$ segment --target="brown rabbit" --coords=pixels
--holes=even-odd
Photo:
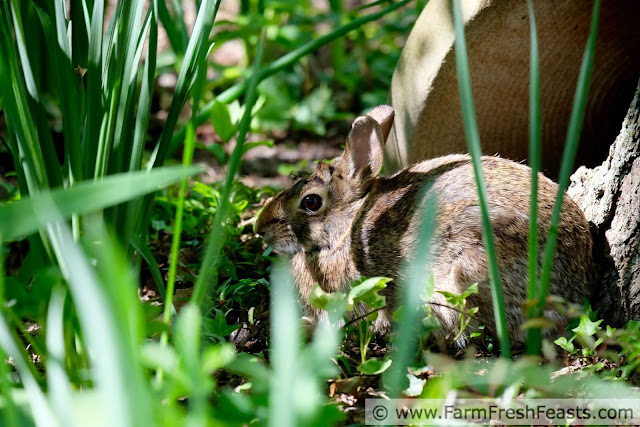
[[[394,110],[388,106],[378,106],[367,115],[356,119],[348,136],[344,154],[331,164],[319,163],[315,172],[307,178],[298,180],[267,203],[257,222],[256,229],[275,250],[289,257],[294,278],[307,316],[316,321],[326,315],[307,303],[309,293],[316,282],[326,291],[345,291],[352,281],[361,277],[383,276],[398,279],[404,261],[411,260],[416,243],[421,210],[418,205],[425,184],[432,184],[428,191],[435,194],[437,209],[436,222],[431,247],[435,291],[442,290],[459,294],[474,283],[479,283],[479,292],[467,301],[480,309],[471,324],[484,323],[491,332],[495,330],[480,212],[472,165],[468,155],[450,155],[418,163],[389,177],[378,177],[383,161],[383,146],[393,122]],[[527,166],[497,157],[483,157],[483,168],[506,308],[510,339],[515,342],[522,341],[523,333],[518,328],[524,319],[522,308],[527,292],[527,245],[529,224],[530,170]],[[549,292],[572,302],[580,302],[589,295],[592,241],[584,215],[577,205],[565,195]],[[539,203],[540,255],[543,247],[558,186],[540,174],[538,197]],[[434,315],[438,318],[445,333],[454,332],[459,314],[448,307],[443,295],[434,291],[432,298]],[[393,284],[389,289],[388,309],[381,311],[375,325],[380,332],[388,328],[393,308]],[[555,320],[561,319],[557,313],[547,310],[546,315]]]

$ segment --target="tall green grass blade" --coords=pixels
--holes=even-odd
[[[403,266],[407,280],[403,280],[401,304],[404,308],[398,321],[394,344],[394,350],[390,358],[394,362],[383,375],[383,383],[390,392],[391,396],[400,397],[403,389],[408,388],[405,384],[407,379],[407,369],[417,351],[420,336],[419,329],[421,325],[421,309],[424,303],[423,299],[430,300],[433,289],[427,289],[426,296],[424,291],[427,284],[431,261],[430,245],[435,227],[436,215],[436,195],[430,192],[430,186],[424,190],[423,197],[422,220],[419,232],[419,238],[415,258]]]
[[[136,101],[134,96],[136,87],[138,65],[146,39],[147,30],[150,24],[153,8],[149,9],[143,23],[141,25],[144,2],[135,2],[136,8],[131,8],[126,20],[127,29],[119,35],[118,45],[123,42],[119,51],[119,59],[124,63],[118,75],[120,87],[117,96],[118,103],[116,116],[115,127],[113,134],[113,147],[115,155],[108,168],[109,173],[118,173],[128,170],[132,151],[133,139],[130,130],[133,126],[133,111]]]
[[[0,81],[0,88],[4,105],[4,110],[8,127],[12,129],[16,136],[17,147],[20,154],[24,177],[30,193],[37,193],[39,189],[48,187],[48,179],[36,131],[37,127],[34,122],[28,103],[26,84],[19,70],[18,61],[13,39],[10,8],[8,2],[1,2],[0,7],[0,73],[3,77]]]
[[[4,416],[2,420],[8,427],[18,427],[18,421],[17,408],[11,394],[12,394],[12,388],[9,379],[9,364],[3,362],[8,359],[1,344],[0,347],[0,359],[3,363],[0,363],[0,395],[2,398],[4,405],[3,410]],[[0,312],[4,314],[6,305],[5,290],[5,264],[3,243],[0,239]]]
[[[528,287],[527,298],[530,303],[535,301],[537,294],[538,272],[538,246],[539,242],[537,221],[538,215],[538,202],[537,198],[538,186],[538,175],[541,165],[541,142],[542,137],[541,122],[541,96],[540,87],[539,54],[536,25],[533,4],[533,0],[528,0],[531,45],[530,50],[530,72],[529,135],[529,164],[531,171],[530,224],[528,242]],[[536,344],[532,341],[527,341],[527,354],[537,354],[540,349],[529,346]],[[535,312],[532,307],[528,312],[529,318],[534,316]]]
[[[133,171],[141,169],[151,109],[151,102],[153,95],[157,54],[157,42],[158,38],[156,5],[158,4],[158,0],[153,0],[149,10],[151,22],[149,33],[147,56],[144,68],[136,117],[132,150],[130,154],[130,160],[128,170]],[[132,236],[141,225],[143,211],[144,199],[139,199],[129,202],[125,224],[127,228],[126,235]]]
[[[87,6],[87,0],[77,0],[79,1],[70,2],[70,19],[73,24],[72,29],[71,43],[72,63],[77,64],[86,68],[88,49],[88,34],[90,30],[90,25],[89,10]]]
[[[18,346],[7,321],[6,316],[5,286],[4,258],[0,250],[0,356],[11,356],[16,369],[20,375],[24,387],[28,395],[33,418],[39,426],[54,427],[59,425],[57,418],[49,405],[43,392],[33,374],[31,366],[26,360],[23,353]],[[0,372],[0,389],[6,398],[3,405],[12,420],[10,423],[16,424],[17,411],[11,396],[11,389],[6,380],[7,363],[5,363],[5,357],[2,357]],[[0,235],[0,247],[1,249],[3,240]]]
[[[64,308],[66,295],[66,290],[61,286],[55,286],[52,292],[47,315],[46,332],[47,357],[46,372],[47,381],[49,392],[49,397],[52,408],[63,425],[68,426],[74,426],[72,418],[73,410],[70,382],[65,370]]]
[[[104,18],[104,0],[94,0],[92,13],[90,23],[88,49],[88,58],[86,78],[86,103],[85,107],[86,115],[84,126],[83,140],[85,169],[85,176],[90,178],[94,173],[96,158],[100,144],[100,131],[103,121],[103,101],[102,82],[103,78],[102,59],[103,32]]]
[[[68,218],[74,213],[81,214],[103,209],[153,191],[201,171],[199,167],[185,168],[181,166],[159,168],[150,172],[142,171],[110,176],[101,181],[91,182],[82,182],[69,189],[58,189],[40,193],[34,196],[0,207],[0,234],[3,240],[11,240],[26,236],[45,226],[52,219],[46,214],[51,202],[56,206],[62,218]]]
[[[1,413],[0,420],[3,426],[12,427],[19,427],[22,425],[19,420],[18,415],[18,409],[12,395],[12,388],[9,379],[10,375],[7,363],[0,363],[0,396],[4,404]],[[8,356],[3,351],[0,347],[0,360],[7,360]]]
[[[67,172],[70,183],[82,180],[84,171],[81,140],[82,126],[80,119],[83,115],[81,104],[83,103],[80,75],[75,71],[71,61],[71,47],[68,35],[68,20],[66,14],[66,2],[62,0],[54,0],[55,14],[55,23],[51,24],[51,17],[43,11],[37,10],[45,35],[45,39],[53,68],[57,71],[58,77],[56,81],[60,101],[59,105],[62,113],[63,130]]]
[[[0,314],[0,346],[7,355],[12,357],[17,370],[20,375],[22,383],[28,395],[32,413],[34,419],[39,426],[49,426],[53,427],[59,425],[53,412],[49,405],[43,392],[31,372],[27,362],[16,343],[3,314]]]
[[[62,185],[62,179],[60,167],[50,129],[50,125],[38,91],[42,91],[42,86],[48,83],[48,79],[38,74],[34,74],[34,70],[38,71],[38,67],[45,68],[42,62],[47,60],[47,52],[42,50],[40,21],[37,17],[36,7],[26,8],[27,13],[20,13],[20,9],[26,9],[19,3],[21,7],[12,8],[16,11],[13,16],[14,30],[24,79],[27,86],[28,96],[32,100],[29,105],[43,158],[43,167],[48,178],[48,182],[50,187]],[[23,28],[29,29],[26,33]],[[38,50],[41,56],[37,56]],[[14,164],[19,166],[20,162]]]
[[[129,242],[134,249],[141,255],[147,264],[149,270],[163,301],[166,303],[167,299],[164,283],[160,269],[156,260],[148,245],[145,243],[137,236],[132,236]]]
[[[16,6],[16,2],[12,0],[13,23],[16,39],[16,43],[18,48],[18,52],[23,69],[26,86],[30,96],[37,102],[39,102],[39,96],[29,59],[24,39],[24,31],[20,14],[20,8]]]
[[[466,45],[460,0],[453,0],[454,4],[453,10],[455,33],[455,46],[458,80],[468,150],[471,155],[477,187],[483,227],[483,235],[488,262],[489,275],[497,334],[500,342],[501,355],[507,358],[511,357],[507,324],[504,302],[500,280],[495,246],[490,219],[486,191],[482,169],[482,154],[478,127],[476,122]]]
[[[189,406],[189,413],[187,422],[187,426],[207,426],[207,407],[208,403],[207,399],[208,391],[207,380],[202,378],[202,373],[200,359],[202,316],[199,307],[189,303],[181,312],[176,322],[175,331],[175,340],[176,348],[181,356],[189,382],[190,387]]]
[[[97,21],[98,16],[104,16],[94,11],[93,17],[96,21],[92,23],[92,35],[94,39],[89,47],[93,49],[93,66],[101,68],[100,81],[100,94],[103,106],[100,110],[96,109],[97,114],[101,114],[99,133],[95,154],[91,153],[91,157],[96,160],[91,163],[94,178],[101,178],[106,174],[108,158],[112,148],[112,136],[117,100],[114,94],[118,93],[117,88],[122,75],[114,71],[117,55],[116,51],[117,29],[122,18],[124,7],[131,2],[117,2],[116,6],[106,31],[101,38],[102,42],[100,47],[97,46],[100,37],[96,32],[102,32],[103,22]],[[97,130],[98,119],[96,115],[93,119],[94,132]],[[98,74],[96,73],[94,78],[96,79],[94,90],[98,88]],[[97,62],[98,53],[101,61]],[[97,52],[98,48],[101,52]]]
[[[167,305],[165,305],[164,320],[169,325],[171,314],[171,310],[178,263],[178,256],[180,248],[182,231],[184,204],[186,196],[188,183],[187,179],[183,179],[180,183],[173,234],[167,283]],[[183,154],[182,164],[186,167],[190,166],[192,162],[195,146],[195,137],[196,127],[193,123],[197,114],[207,71],[207,52],[199,58],[193,93],[192,118],[188,128]]]
[[[113,425],[128,426],[153,425],[154,419],[151,413],[150,394],[139,367],[138,348],[142,341],[142,323],[135,283],[127,262],[103,231],[91,237],[97,243],[89,246],[97,261],[98,269],[93,269],[84,253],[74,240],[66,224],[60,221],[47,227],[62,272],[69,285],[91,362],[91,373],[103,413],[95,416],[108,417]],[[41,221],[48,221],[52,217],[61,219],[53,202],[49,199],[49,206]],[[86,229],[96,231],[96,223]]]
[[[144,146],[149,120],[151,108],[151,102],[153,94],[157,54],[158,26],[155,6],[159,2],[155,0],[151,3],[150,10],[150,24],[147,54],[143,73],[142,82],[136,115],[133,148],[131,152],[131,157],[128,169],[130,171],[139,170],[142,165],[142,158],[144,151]]]
[[[40,149],[42,153],[44,168],[47,175],[48,183],[49,187],[61,186],[63,183],[62,172],[62,168],[58,160],[56,149],[53,139],[48,116],[43,104],[37,104],[31,101],[30,105],[32,109],[33,119],[35,123],[37,135],[39,139]]]
[[[54,0],[55,30],[51,21],[50,15],[37,7],[37,12],[44,34],[49,60],[54,69],[58,71],[58,77],[55,81],[60,100],[59,106],[62,111],[62,118],[64,142],[64,152],[63,173],[69,186],[82,179],[84,168],[82,163],[81,128],[80,118],[83,114],[81,110],[83,92],[80,86],[80,75],[74,71],[71,61],[70,28],[66,14],[66,4],[64,0]],[[78,236],[80,225],[77,217],[73,215],[72,220],[74,235]]]
[[[297,364],[299,360],[300,321],[295,298],[293,294],[294,284],[290,272],[284,264],[278,263],[272,267],[270,321],[272,326],[271,331],[271,340],[270,357],[273,373],[270,384],[269,417],[269,426],[276,427],[292,427],[296,425],[295,410],[292,403],[296,401],[295,394],[295,385],[297,373],[300,368]]]
[[[173,299],[175,288],[175,282],[177,274],[178,258],[181,242],[184,205],[187,191],[188,179],[183,179],[180,184],[172,240],[167,283],[167,289],[163,319],[166,324],[170,324],[173,307]],[[208,50],[198,60],[197,74],[195,78],[195,85],[193,93],[192,120],[197,114],[203,86],[206,76]],[[183,158],[182,163],[184,167],[191,165],[195,146],[195,134],[196,128],[190,124],[188,130],[183,153]],[[166,346],[168,338],[166,332],[161,335],[161,344]],[[162,381],[163,374],[162,370],[158,370],[156,377],[158,383]],[[195,406],[200,409],[200,404]]]
[[[177,9],[175,6],[175,2],[173,2],[174,10],[174,17],[172,17],[168,9],[165,1],[158,1],[158,16],[161,23],[166,32],[168,38],[172,48],[178,58],[184,57],[189,40],[182,12],[182,9],[178,3]]]
[[[160,166],[164,163],[168,150],[172,135],[180,114],[186,102],[193,83],[193,76],[195,76],[199,58],[209,49],[208,35],[210,34],[219,5],[219,0],[209,0],[203,2],[200,7],[179,75],[172,101],[164,127],[155,151],[149,162],[149,169],[155,165]]]
[[[594,0],[592,16],[589,33],[581,66],[564,148],[558,179],[558,191],[551,218],[550,225],[544,249],[539,291],[537,297],[535,316],[541,316],[545,307],[550,281],[557,238],[559,220],[566,190],[568,186],[578,145],[587,102],[587,96],[591,78],[599,20],[601,0]],[[537,328],[528,330],[527,341],[528,350],[540,349],[541,337],[541,330]]]
[[[227,218],[230,202],[231,190],[238,171],[243,153],[243,147],[251,120],[251,113],[257,98],[257,89],[264,50],[264,31],[258,43],[245,104],[245,110],[240,122],[236,144],[230,158],[224,186],[214,220],[212,229],[209,235],[207,248],[191,300],[201,307],[207,294],[207,285],[210,285],[213,271],[217,266],[224,240],[224,222]]]
[[[124,170],[121,165],[123,161],[122,144],[131,139],[123,137],[123,131],[129,118],[133,103],[131,96],[131,75],[141,32],[142,2],[119,2],[112,18],[113,27],[108,40],[107,56],[103,59],[107,74],[106,85],[108,111],[107,120],[103,123],[104,129],[98,154],[94,177],[100,177],[105,176],[109,170],[120,172]],[[115,154],[114,159],[111,154]]]
[[[68,21],[66,4],[65,0],[55,0],[53,1],[55,13],[55,33],[58,45],[65,56],[71,59],[71,48],[68,37],[68,29],[67,25]]]
[[[122,114],[123,127],[119,129],[120,134],[116,134],[116,139],[120,142],[114,145],[116,152],[110,168],[110,173],[139,170],[144,150],[144,144],[150,112],[150,96],[148,84],[148,78],[143,82],[138,100],[138,107],[135,117],[135,126],[132,138],[129,134],[129,129],[133,127],[133,113],[136,101],[136,86],[138,74],[138,66],[145,44],[147,32],[150,32],[150,27],[158,28],[154,16],[154,8],[152,3],[148,10],[136,44],[129,45],[130,50],[126,60],[131,62],[129,70],[125,69],[130,75],[123,76],[127,82],[125,95],[122,100],[118,114]],[[136,227],[135,218],[139,213],[141,201],[137,199],[131,201],[126,204],[117,206],[111,210],[109,218],[116,229],[123,230],[124,242],[129,241],[128,236],[132,235]],[[157,32],[154,37],[150,37],[147,52],[152,48],[155,52],[157,45]],[[155,76],[155,53],[152,59],[145,64],[144,71],[150,66],[154,68],[151,78]],[[141,73],[148,77],[148,70]]]
[[[303,57],[313,52],[329,43],[350,32],[359,28],[365,24],[376,20],[389,13],[401,8],[412,0],[401,0],[380,11],[364,16],[346,24],[297,48],[286,54],[262,69],[259,78],[259,82],[276,73],[283,70],[296,63]],[[231,87],[223,92],[210,102],[203,106],[196,122],[199,125],[205,122],[210,116],[216,101],[221,102],[226,104],[240,97],[248,88],[248,81],[244,81]],[[182,128],[173,135],[171,139],[171,144],[168,150],[169,154],[173,152],[183,143],[186,129]]]
[[[155,166],[161,166],[164,162],[167,154],[170,141],[180,114],[186,102],[193,83],[193,77],[196,73],[199,58],[209,49],[208,35],[210,34],[219,4],[219,0],[209,0],[201,3],[191,37],[179,75],[171,105],[158,142],[147,164],[148,171]],[[153,196],[146,196],[142,202],[136,224],[136,232],[144,236],[147,232],[146,227],[151,211]]]

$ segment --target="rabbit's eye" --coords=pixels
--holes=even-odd
[[[320,209],[322,205],[322,199],[319,195],[311,194],[304,197],[301,202],[301,208],[310,211],[314,212]]]

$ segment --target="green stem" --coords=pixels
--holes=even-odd
[[[586,108],[588,90],[592,72],[599,18],[601,0],[595,0],[593,10],[589,36],[582,62],[572,109],[558,180],[558,190],[543,254],[543,260],[539,291],[534,313],[537,317],[542,316],[548,293],[557,239],[558,228],[565,192],[568,186],[569,180],[578,146],[581,130]],[[527,347],[533,349],[535,344],[538,348],[541,341],[541,331],[538,327],[528,331],[527,341],[533,342]]]
[[[207,250],[204,258],[191,300],[198,306],[202,306],[206,292],[207,285],[211,282],[213,271],[216,267],[219,260],[225,233],[223,224],[227,217],[227,213],[230,203],[231,192],[235,176],[239,168],[243,152],[243,147],[251,120],[251,112],[257,98],[257,86],[260,80],[260,71],[264,48],[264,30],[258,44],[251,77],[249,82],[244,114],[241,119],[236,145],[230,159],[225,183],[218,208],[215,215],[213,227],[209,235]],[[202,313],[208,313],[205,308]]]
[[[530,81],[529,138],[530,142],[529,151],[529,164],[531,171],[530,224],[528,242],[528,291],[527,296],[529,304],[533,304],[537,296],[538,264],[538,246],[539,242],[537,221],[538,215],[538,202],[537,198],[538,186],[538,174],[541,163],[541,106],[539,60],[539,55],[536,25],[532,0],[528,0],[528,8],[529,12],[531,45],[530,52]],[[532,340],[527,342],[527,354],[538,354],[540,347]],[[536,314],[532,305],[527,316],[531,319]]]
[[[502,357],[510,358],[511,356],[506,316],[495,247],[489,213],[488,203],[482,167],[482,156],[479,133],[475,115],[466,44],[464,36],[464,23],[461,10],[460,0],[454,0],[454,24],[456,33],[455,46],[458,78],[467,145],[472,161],[477,187],[483,227],[483,235],[488,262],[489,275],[497,335],[499,339]]]
[[[167,282],[166,298],[164,307],[163,320],[168,326],[170,324],[173,305],[173,299],[175,288],[175,283],[177,274],[178,258],[180,248],[183,219],[184,205],[187,190],[188,178],[184,178],[180,183],[172,241]],[[207,70],[207,52],[205,49],[198,62],[196,79],[193,92],[192,114],[190,122],[188,123],[182,162],[184,166],[191,166],[195,147],[195,135],[197,127],[194,122],[197,114]],[[167,331],[163,331],[160,342],[162,346],[166,346],[168,341]],[[156,371],[156,380],[158,384],[162,382],[163,374],[162,370]]]

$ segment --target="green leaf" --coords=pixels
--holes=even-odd
[[[599,325],[603,320],[601,319],[596,322],[591,321],[587,315],[582,315],[580,318],[580,324],[571,331],[575,332],[579,336],[585,337],[592,336],[598,331],[602,329]]]
[[[351,310],[352,306],[347,301],[347,297],[345,293],[335,292],[328,293],[321,289],[318,283],[314,283],[314,284],[309,297],[309,303],[315,307],[320,309],[329,311],[334,310]]]
[[[478,292],[478,283],[475,283],[471,285],[461,294],[461,296],[464,300],[465,299],[469,297],[470,295],[479,293]]]
[[[411,374],[407,374],[407,378],[409,379],[409,387],[403,391],[404,396],[414,397],[418,396],[422,393],[424,386],[426,383],[426,379],[419,378]]]
[[[263,140],[265,141],[247,142],[245,143],[243,147],[243,154],[254,148],[258,147],[259,146],[266,146],[270,148],[274,148],[274,141],[272,140]]]
[[[212,124],[216,133],[222,141],[227,142],[235,135],[237,128],[232,122],[228,108],[225,104],[216,100],[212,107],[210,116]]]
[[[575,348],[573,344],[573,339],[569,340],[566,339],[566,337],[560,337],[554,341],[555,343],[556,344],[569,353],[573,353],[575,352]]]
[[[204,375],[208,375],[221,368],[225,367],[234,360],[236,353],[233,346],[229,343],[222,343],[215,345],[211,345],[204,350],[202,357],[202,370]]]
[[[333,102],[333,95],[331,89],[326,85],[322,85],[315,89],[293,109],[294,127],[298,129],[303,129],[311,131],[319,135],[324,135],[326,131],[323,118],[330,118],[335,112],[335,105]]]
[[[391,279],[382,277],[375,277],[366,280],[361,283],[354,286],[350,291],[348,297],[348,302],[350,305],[354,305],[360,302],[364,303],[371,309],[381,308],[385,306],[386,302],[386,298],[383,296],[378,294],[379,291],[386,288],[386,283],[392,280]]]
[[[146,342],[141,348],[141,363],[148,368],[153,369],[160,369],[168,373],[175,373],[178,369],[179,363],[179,359],[175,349],[155,342]]]
[[[205,328],[208,334],[212,336],[217,339],[222,339],[230,335],[230,334],[239,327],[236,325],[229,325],[223,312],[219,309],[215,309],[215,317],[212,319],[205,319]]]
[[[390,367],[392,363],[392,359],[384,359],[370,358],[363,363],[358,366],[357,369],[360,372],[366,375],[377,375],[385,371]]]
[[[422,320],[422,324],[424,332],[425,335],[429,334],[441,328],[440,324],[436,318],[432,316],[427,316]]]
[[[68,218],[73,214],[82,214],[106,208],[156,190],[188,176],[201,172],[199,167],[184,168],[180,165],[155,169],[150,172],[143,171],[132,173],[125,173],[106,177],[102,181],[82,182],[68,189],[57,189],[49,191],[43,191],[35,195],[4,206],[0,206],[0,235],[6,240],[14,240],[33,233],[46,226],[50,222]]]
[[[271,372],[265,365],[263,361],[255,356],[244,353],[239,353],[235,359],[229,363],[226,369],[230,372],[243,376],[250,380],[254,385],[253,389],[257,392],[264,391],[267,389],[271,376]]]
[[[162,166],[167,156],[174,151],[169,148],[174,130],[192,87],[192,79],[197,73],[198,66],[202,63],[209,50],[208,36],[211,32],[212,26],[219,7],[220,1],[202,0],[184,56],[174,94],[165,124],[153,155],[150,161],[150,165]],[[184,133],[181,138],[181,142],[184,141]]]
[[[460,295],[445,291],[438,290],[437,292],[443,295],[448,303],[456,307],[461,305],[462,303],[462,298]]]
[[[288,267],[281,263],[277,263],[272,267],[271,278],[271,307],[270,311],[271,335],[270,360],[273,374],[270,382],[268,415],[272,425],[295,425],[295,416],[299,405],[295,388],[303,375],[308,375],[307,371],[302,370],[299,346],[300,342],[299,316],[294,293],[293,277]],[[291,405],[295,401],[297,405]]]

